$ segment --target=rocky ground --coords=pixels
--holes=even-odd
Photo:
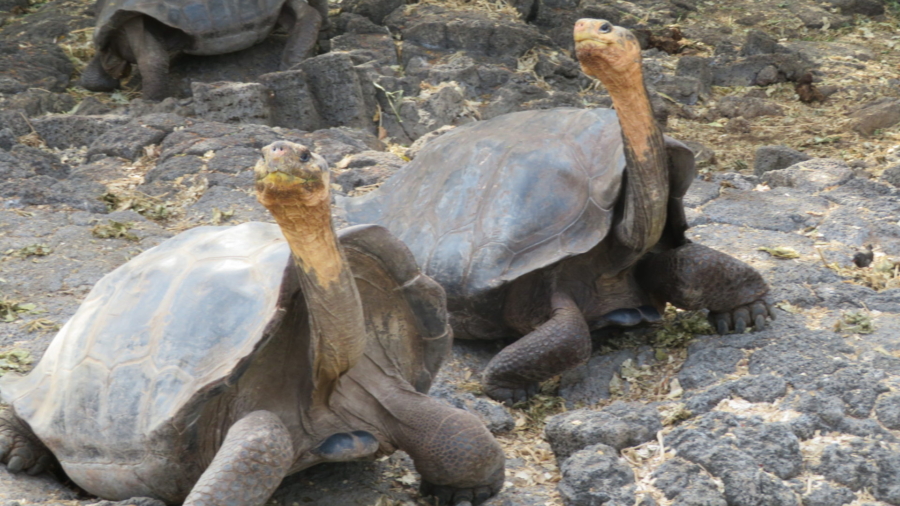
[[[900,97],[897,2],[877,0],[778,1],[614,0],[426,0],[408,5],[402,0],[346,0],[332,5],[331,30],[321,41],[323,53],[288,72],[275,72],[284,35],[276,33],[259,46],[229,56],[180,58],[172,67],[171,86],[177,96],[155,105],[140,100],[139,75],[113,94],[92,94],[76,86],[77,75],[90,56],[91,5],[79,0],[0,0],[0,372],[28,370],[98,278],[137,254],[192,226],[270,219],[253,196],[250,171],[260,147],[278,138],[303,142],[325,156],[335,171],[335,192],[354,196],[377,184],[403,164],[435,130],[527,108],[609,106],[602,88],[581,73],[571,54],[571,26],[578,17],[602,17],[635,29],[645,46],[645,71],[658,118],[671,136],[690,142],[703,172],[686,197],[691,238],[739,257],[759,269],[772,286],[778,319],[764,331],[725,336],[709,335],[700,315],[671,311],[664,327],[596,336],[596,353],[588,364],[547,384],[533,402],[507,409],[481,396],[476,377],[497,347],[459,341],[432,394],[481,415],[508,454],[507,488],[487,504],[818,506],[900,504],[900,266]],[[380,461],[320,466],[288,478],[273,498],[273,504],[421,504],[410,460],[401,452]],[[13,477],[0,467],[0,504],[91,504],[97,500],[49,476]]]

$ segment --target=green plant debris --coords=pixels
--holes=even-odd
[[[677,403],[673,404],[663,405],[657,408],[659,412],[663,426],[672,426],[680,421],[688,419],[693,416],[692,412],[686,408],[685,404],[681,403]]]
[[[21,325],[28,333],[41,332],[48,332],[55,331],[60,329],[60,325],[54,321],[44,318],[39,318],[23,324]]]
[[[45,256],[51,254],[53,250],[44,244],[34,244],[18,249],[19,250],[13,249],[7,250],[4,254],[7,256],[15,258],[27,258],[33,256]]]
[[[15,349],[5,352],[0,352],[0,376],[10,371],[15,372],[23,373],[27,371],[29,366],[33,361],[31,354],[28,350],[20,349]]]
[[[525,417],[525,423],[521,425],[517,423],[516,430],[541,430],[545,424],[546,418],[566,411],[565,400],[555,394],[558,387],[558,379],[554,380],[549,380],[541,384],[541,392],[527,401],[517,403],[513,407],[520,410]]]
[[[792,248],[783,246],[779,246],[772,248],[763,246],[756,249],[759,251],[763,251],[778,259],[788,259],[799,258],[799,253]]]
[[[98,198],[105,203],[109,211],[114,211],[133,210],[148,219],[155,221],[164,221],[171,217],[172,213],[171,208],[172,202],[166,201],[138,192],[130,192],[130,195],[123,195],[107,192]]]
[[[7,299],[3,299],[0,299],[0,322],[10,323],[15,321],[23,314],[40,314],[45,311],[38,309],[34,303],[24,303]]]
[[[714,330],[708,321],[705,314],[701,311],[681,311],[669,305],[665,310],[663,326],[651,336],[651,342],[655,348],[683,348],[697,335],[713,334]]]
[[[96,237],[105,239],[110,238],[122,238],[133,241],[140,241],[139,237],[128,231],[133,227],[133,222],[119,222],[112,220],[108,220],[108,224],[97,224],[92,230],[92,234]]]
[[[900,263],[886,256],[876,257],[875,261],[868,267],[861,268],[854,265],[843,267],[833,262],[827,262],[821,249],[817,249],[824,265],[841,276],[848,279],[853,283],[871,288],[877,291],[894,288],[900,288]]]
[[[874,332],[875,328],[872,318],[866,312],[852,312],[850,313],[844,313],[841,318],[835,324],[833,329],[837,332],[841,332],[851,334],[870,334]]]
[[[800,307],[793,305],[787,301],[783,301],[775,304],[775,308],[776,307],[792,314],[798,314],[804,311]]]
[[[222,211],[217,208],[213,208],[213,212],[211,220],[211,223],[215,225],[219,225],[231,219],[234,215],[234,210]]]

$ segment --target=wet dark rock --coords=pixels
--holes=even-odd
[[[880,178],[895,187],[900,187],[900,165],[896,165],[888,168],[884,170]]]
[[[630,359],[636,359],[635,350],[626,349],[602,355],[595,355],[585,364],[563,373],[560,380],[559,395],[566,400],[567,406],[571,408],[577,403],[583,403],[591,406],[601,400],[610,399],[609,384],[612,377],[619,369],[624,361]]]
[[[783,169],[800,162],[808,160],[812,157],[799,151],[780,145],[771,145],[757,148],[754,163],[754,172],[758,177],[769,171]]]
[[[740,55],[745,56],[750,56],[760,54],[769,54],[779,52],[787,52],[786,48],[780,46],[775,38],[760,30],[750,29],[747,34],[746,39],[740,50]]]
[[[853,129],[858,132],[864,135],[872,135],[877,130],[890,127],[900,121],[900,99],[887,97],[883,97],[863,105],[849,116],[854,119]]]
[[[130,118],[123,116],[87,116],[65,115],[50,115],[32,119],[30,123],[50,148],[63,148],[89,146],[104,133],[114,127],[120,126],[128,122]]]
[[[0,108],[5,109],[17,109],[23,111],[26,116],[32,117],[55,113],[68,113],[76,106],[76,99],[71,95],[64,93],[56,93],[41,89],[32,88],[20,93],[14,94],[0,101]]]
[[[787,187],[794,188],[807,193],[814,193],[844,184],[854,177],[853,170],[842,160],[817,158],[793,163],[786,168],[777,170],[773,169],[765,170],[766,168],[789,162],[789,160],[808,156],[802,153],[788,151],[782,146],[770,146],[757,149],[757,157],[754,168],[760,167],[761,181],[772,187]]]
[[[840,9],[841,13],[846,15],[859,14],[870,16],[879,16],[885,14],[885,3],[881,0],[825,0],[827,4]]]
[[[709,385],[728,374],[734,372],[738,361],[744,357],[743,352],[739,349],[727,347],[713,347],[699,350],[689,355],[678,375],[679,380],[684,387],[693,389]]]
[[[840,506],[851,502],[857,497],[852,491],[844,487],[838,486],[834,486],[826,482],[818,482],[813,486],[811,491],[802,497],[802,506]]]
[[[144,176],[144,183],[147,184],[159,181],[172,181],[178,178],[186,175],[198,173],[206,167],[204,160],[198,156],[189,156],[176,156],[159,163]]]
[[[816,225],[828,207],[827,201],[819,197],[811,197],[789,190],[776,188],[766,192],[749,192],[723,188],[720,197],[703,208],[711,222],[747,226],[757,229],[789,232]]]
[[[764,374],[756,376],[745,376],[735,381],[732,389],[734,394],[750,402],[766,402],[770,403],[784,396],[787,390],[787,384],[785,380],[778,376],[770,374]]]
[[[662,464],[653,474],[654,486],[663,492],[667,498],[675,504],[687,506],[726,506],[726,500],[713,480],[697,465],[680,458],[676,457]]]
[[[470,393],[458,394],[447,388],[433,388],[429,393],[429,395],[439,398],[458,408],[468,411],[479,417],[488,429],[494,434],[507,433],[515,427],[515,420],[504,406],[492,400],[481,397],[476,397]]]
[[[28,205],[62,205],[95,213],[107,213],[106,205],[98,199],[106,191],[106,187],[84,178],[73,178],[58,180],[48,176],[38,175],[30,178],[13,182],[0,183],[0,197],[12,203],[12,207],[18,207]]]
[[[15,143],[17,142],[17,138],[13,132],[8,128],[0,128],[0,149],[6,150],[10,150]]]
[[[92,96],[88,96],[81,101],[73,111],[73,115],[104,115],[112,112],[112,108],[107,105],[96,98]]]
[[[900,395],[895,394],[884,395],[879,398],[875,407],[875,411],[878,419],[885,427],[896,430],[900,429]]]
[[[215,152],[214,156],[207,162],[207,168],[212,171],[235,174],[245,170],[252,170],[256,163],[261,157],[259,150],[254,148],[239,146],[225,148]]]
[[[559,484],[559,490],[565,504],[569,506],[593,506],[597,505],[620,506],[635,504],[635,495],[634,474],[630,467],[618,456],[618,452],[612,447],[602,444],[595,444],[575,453],[560,465],[562,479]]]
[[[783,116],[784,113],[780,106],[770,101],[764,99],[748,97],[725,96],[716,105],[716,112],[722,116],[729,118],[742,117],[746,119],[750,119],[762,116]]]
[[[143,155],[143,147],[161,142],[167,133],[157,129],[130,123],[119,127],[110,129],[98,137],[90,146],[87,154],[89,158],[96,155],[114,156],[134,160]]]
[[[39,88],[52,92],[62,92],[68,87],[71,74],[74,72],[74,67],[65,54],[57,45],[48,43],[26,45],[11,41],[0,40],[0,88],[0,93],[11,94],[24,92],[30,88]]]
[[[690,77],[695,79],[699,82],[701,95],[707,96],[711,91],[712,80],[711,59],[703,57],[693,56],[682,56],[677,63],[675,75],[677,76]]]
[[[344,34],[331,39],[332,51],[338,51],[347,52],[355,63],[373,62],[378,65],[389,66],[398,64],[397,49],[393,37],[383,28],[379,33],[368,33],[364,34],[352,33]]]
[[[435,5],[418,6],[408,15],[397,10],[385,19],[385,24],[393,31],[401,31],[406,53],[406,44],[416,45],[426,51],[449,53],[465,51],[495,58],[504,63],[515,66],[515,60],[536,45],[550,45],[550,41],[534,27],[518,21],[492,20],[473,12],[449,10]]]
[[[301,70],[306,74],[308,89],[314,98],[315,108],[321,118],[323,125],[319,128],[345,126],[363,129],[374,129],[372,118],[375,111],[374,97],[375,89],[370,82],[362,82],[350,56],[343,53],[328,53],[304,61],[293,70]],[[274,101],[279,102],[277,92]],[[300,110],[305,109],[301,102]]]
[[[360,186],[366,186],[382,182],[407,163],[396,155],[379,151],[364,151],[338,163],[333,169],[336,174],[333,181],[342,187],[342,192],[347,193]]]
[[[71,171],[71,167],[67,164],[63,163],[57,155],[32,147],[20,144],[13,147],[10,153],[16,157],[23,167],[27,167],[33,174],[38,175],[50,176],[55,179],[64,179],[68,177]]]
[[[830,27],[839,27],[847,25],[852,22],[852,18],[848,16],[843,16],[834,14],[818,6],[791,3],[787,4],[788,10],[798,18],[803,23],[806,28],[813,29],[822,29],[827,22]]]
[[[198,117],[211,121],[227,123],[246,123],[271,124],[272,108],[270,98],[270,91],[264,84],[254,83],[220,82],[208,83],[194,82],[191,87],[195,112]]]
[[[341,4],[342,10],[364,17],[377,24],[381,24],[386,16],[401,6],[406,4],[403,0],[344,0]]]
[[[656,438],[656,433],[662,429],[658,414],[654,406],[640,403],[631,403],[617,402],[601,410],[578,409],[554,416],[547,420],[544,433],[560,463],[578,451],[595,444],[602,443],[618,450],[632,446],[636,446]]]
[[[855,491],[865,488],[869,489],[876,499],[893,504],[900,504],[900,454],[894,446],[881,442],[874,442],[862,439],[854,439],[848,446],[829,445],[823,451],[818,464],[813,466],[813,470],[831,480]]]
[[[265,74],[259,79],[273,94],[272,102],[276,105],[271,110],[271,121],[273,125],[311,131],[324,127],[325,123],[318,111],[315,99],[307,83],[306,72],[301,70]]]
[[[763,469],[784,479],[794,476],[800,472],[802,461],[798,441],[788,425],[783,423],[764,423],[754,418],[745,418],[726,413],[713,412],[702,416],[696,421],[678,427],[667,438],[668,444],[675,449],[679,457],[699,465],[724,482],[726,503],[749,506],[755,504],[794,505],[798,503],[796,496],[783,482],[760,470]]]
[[[736,58],[729,54],[723,55],[724,61],[719,58],[715,59],[712,68],[713,75],[712,84],[716,86],[750,86],[762,84],[756,80],[760,73],[769,66],[775,69],[775,78],[773,82],[780,82],[796,80],[809,67],[810,63],[796,53],[774,53],[770,54],[758,54],[740,58]],[[766,80],[770,81],[772,76],[768,76]]]

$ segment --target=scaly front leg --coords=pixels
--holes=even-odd
[[[768,297],[769,287],[758,272],[747,264],[730,256],[696,243],[687,243],[677,248],[660,253],[648,255],[636,266],[639,284],[656,300],[671,303],[679,308],[688,310],[709,309],[709,319],[720,335],[732,330],[742,332],[751,325],[759,329],[765,327],[767,315],[774,320],[775,316]]]

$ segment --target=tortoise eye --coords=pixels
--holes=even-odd
[[[301,162],[307,162],[309,161],[311,156],[309,151],[304,151],[300,154],[299,158]]]
[[[599,26],[598,31],[601,33],[608,33],[612,30],[612,26],[609,22],[604,22]]]

